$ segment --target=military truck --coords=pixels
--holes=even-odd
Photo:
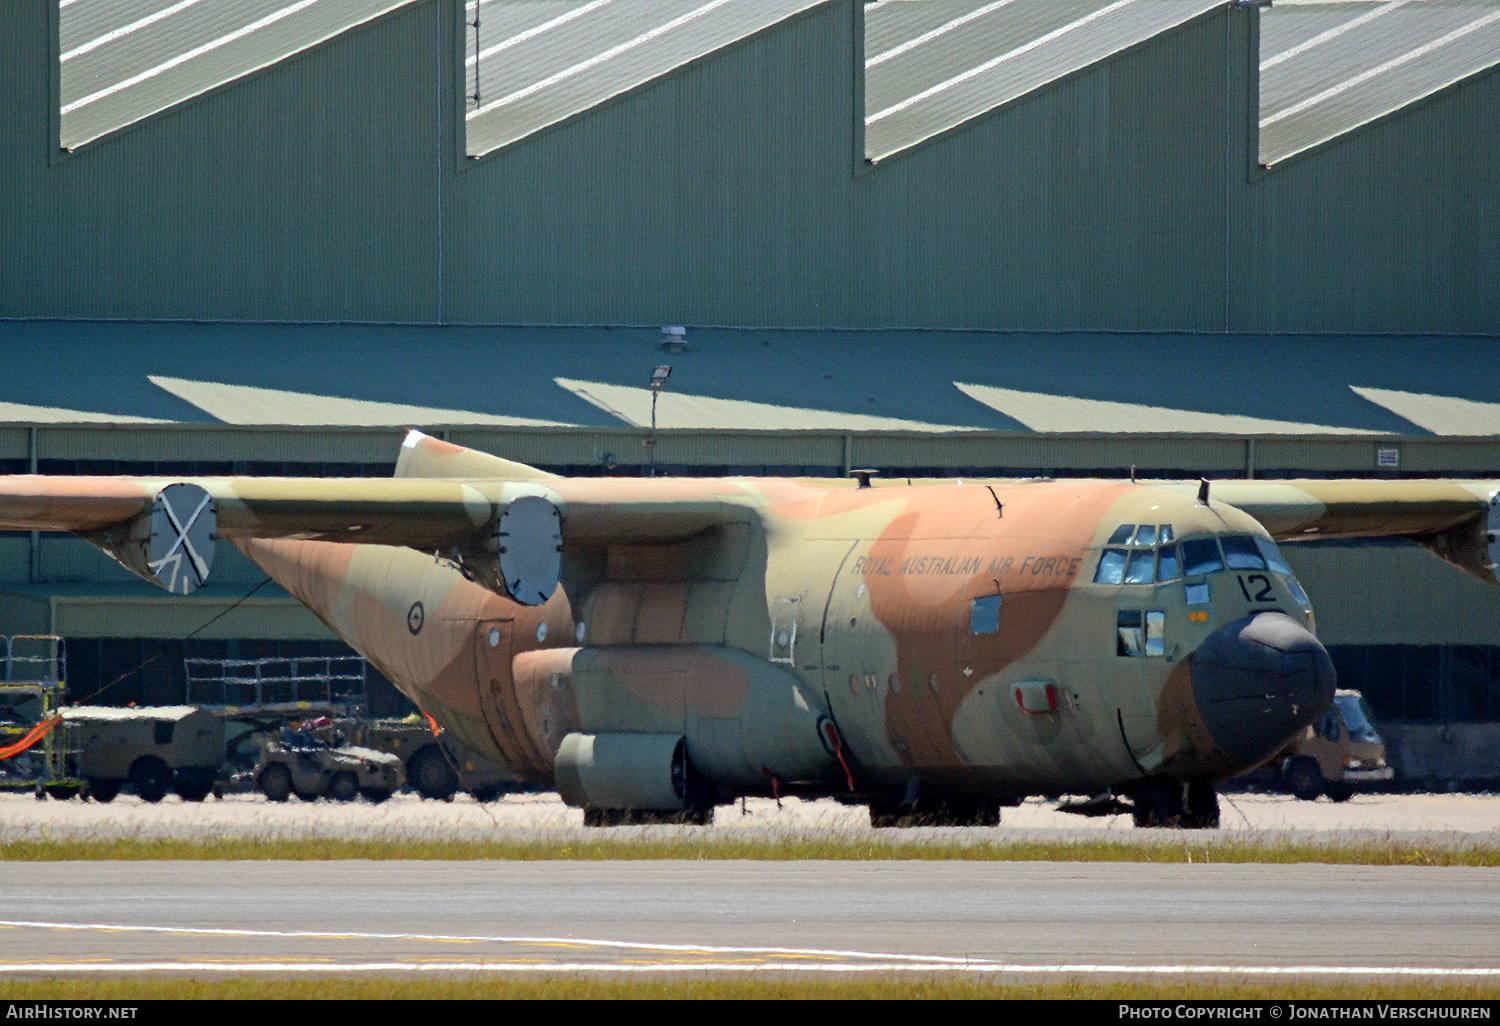
[[[467,791],[480,801],[490,801],[509,791],[527,788],[514,774],[481,755],[446,731],[434,732],[430,724],[419,715],[400,719],[385,719],[351,723],[343,729],[358,743],[366,747],[395,755],[401,760],[405,781],[424,797],[436,800],[448,800],[460,790]]]
[[[284,802],[293,795],[309,803],[323,797],[346,802],[361,797],[377,803],[388,799],[401,784],[401,760],[396,756],[360,746],[343,744],[341,735],[325,726],[317,730],[304,727],[284,729],[278,738],[264,742],[254,773],[257,788],[272,802]]]
[[[1394,771],[1387,765],[1385,746],[1359,690],[1338,689],[1335,696],[1334,704],[1318,723],[1303,730],[1270,765],[1280,787],[1302,800],[1314,800],[1324,794],[1337,803],[1348,800],[1357,789],[1392,779]]]
[[[87,781],[87,795],[100,802],[112,801],[127,784],[141,800],[156,803],[173,790],[186,801],[201,801],[211,793],[226,752],[224,721],[214,713],[191,706],[174,706],[127,708],[80,706],[61,710],[70,748],[76,751],[77,773]]]

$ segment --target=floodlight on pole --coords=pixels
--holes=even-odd
[[[652,401],[651,406],[651,435],[647,444],[650,449],[650,460],[648,476],[655,477],[657,421],[656,411],[657,401],[660,393],[671,373],[672,369],[671,365],[658,365],[652,372],[650,383]]]

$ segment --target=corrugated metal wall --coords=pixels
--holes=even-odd
[[[1494,588],[1433,557],[1414,543],[1399,541],[1363,543],[1326,542],[1282,545],[1284,554],[1308,592],[1316,613],[1318,637],[1327,645],[1382,644],[1438,645],[1443,644],[1500,644],[1500,601]]]
[[[242,82],[62,159],[48,142],[55,0],[18,0],[1,6],[0,181],[14,201],[0,204],[0,315],[244,319],[1148,329],[1275,331],[1419,331],[1500,333],[1500,132],[1500,70],[1492,72],[1263,174],[1253,168],[1255,10],[1226,6],[868,170],[856,166],[861,3],[834,0],[484,161],[461,159],[456,133],[461,27],[457,0],[420,2]]]
[[[1049,87],[943,138],[882,163],[857,182],[861,294],[850,297],[843,314],[859,325],[999,326],[1042,329],[1093,328],[1217,331],[1222,328],[1224,35],[1221,18],[1210,16],[1173,31],[1145,49],[1121,55]]]
[[[463,215],[449,229],[449,311],[453,320],[535,323],[620,323],[839,324],[865,292],[856,273],[851,210],[852,85],[855,54],[850,8],[836,3],[815,10],[571,122],[465,170],[455,188]]]
[[[439,47],[436,3],[406,9],[243,81],[64,158],[47,137],[48,81],[58,53],[47,26],[57,0],[17,0],[0,8],[0,67],[5,68],[5,88],[0,90],[0,176],[7,198],[0,206],[0,316],[428,321],[438,319],[437,161],[453,162],[440,140],[437,75],[447,67],[451,46]]]
[[[1500,438],[1427,436],[1265,437],[1099,433],[1074,434],[890,432],[661,430],[658,441],[658,462],[693,467],[730,465],[842,467],[847,459],[852,466],[950,468],[957,470],[996,468],[1083,470],[1138,467],[1228,478],[1256,473],[1327,475],[1365,475],[1377,470],[1377,448],[1397,448],[1402,473],[1500,476]],[[225,424],[98,425],[42,425],[13,432],[0,427],[0,459],[28,460],[31,431],[39,460],[214,462],[266,461],[329,465],[394,464],[403,433],[398,427],[267,427]],[[523,462],[552,466],[601,465],[606,454],[625,467],[649,461],[641,442],[650,432],[642,428],[516,428],[432,425],[426,429],[454,442]]]
[[[1272,171],[1236,181],[1234,282],[1230,328],[1279,331],[1500,333],[1500,131],[1500,67],[1278,165]],[[1254,127],[1254,107],[1246,123]]]

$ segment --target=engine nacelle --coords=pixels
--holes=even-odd
[[[123,523],[106,529],[80,535],[135,574],[175,594],[189,595],[206,583],[214,560],[217,522],[214,500],[206,490],[196,484],[176,483],[162,488],[157,494],[151,508]]]
[[[687,808],[689,773],[684,736],[677,734],[623,733],[586,734],[572,732],[564,737],[555,759],[555,781],[560,795],[567,804],[574,807],[622,810],[680,811]]]

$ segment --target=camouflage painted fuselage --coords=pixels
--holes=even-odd
[[[402,446],[395,479],[153,479],[0,477],[0,529],[74,531],[166,590],[188,595],[208,578],[215,538],[230,539],[460,739],[530,780],[555,783],[567,800],[593,810],[702,813],[712,802],[748,793],[828,794],[869,801],[887,823],[893,801],[929,791],[961,822],[993,821],[987,806],[1026,794],[1127,794],[1139,823],[1218,822],[1211,783],[1263,761],[1333,702],[1333,666],[1312,632],[1312,610],[1272,539],[1401,535],[1493,584],[1500,555],[1500,483],[1444,481],[1225,482],[1212,486],[1089,481],[879,483],[774,479],[567,479],[412,432]]]
[[[469,744],[535,780],[550,780],[558,748],[567,733],[682,734],[694,768],[725,794],[766,792],[774,786],[839,793],[882,791],[903,789],[914,778],[963,794],[1090,793],[1150,774],[1218,778],[1246,767],[1213,739],[1195,702],[1188,658],[1214,630],[1255,610],[1277,609],[1309,624],[1312,614],[1279,573],[1261,569],[1250,591],[1233,570],[1138,584],[1092,583],[1107,541],[1121,525],[1170,525],[1177,540],[1232,532],[1270,540],[1251,517],[1220,504],[1202,505],[1181,489],[1092,481],[847,488],[845,483],[778,480],[605,481],[570,483],[569,500],[602,503],[647,489],[663,498],[742,505],[746,517],[680,541],[576,545],[566,552],[561,586],[543,606],[523,607],[467,579],[451,564],[405,548],[309,541],[245,540],[240,547],[427,711]],[[1121,641],[1121,614],[1162,614],[1149,649],[1126,654]],[[1189,619],[1186,584],[1205,583],[1212,597]],[[975,600],[998,595],[996,622],[975,624]],[[1285,736],[1265,739],[1267,755]]]

